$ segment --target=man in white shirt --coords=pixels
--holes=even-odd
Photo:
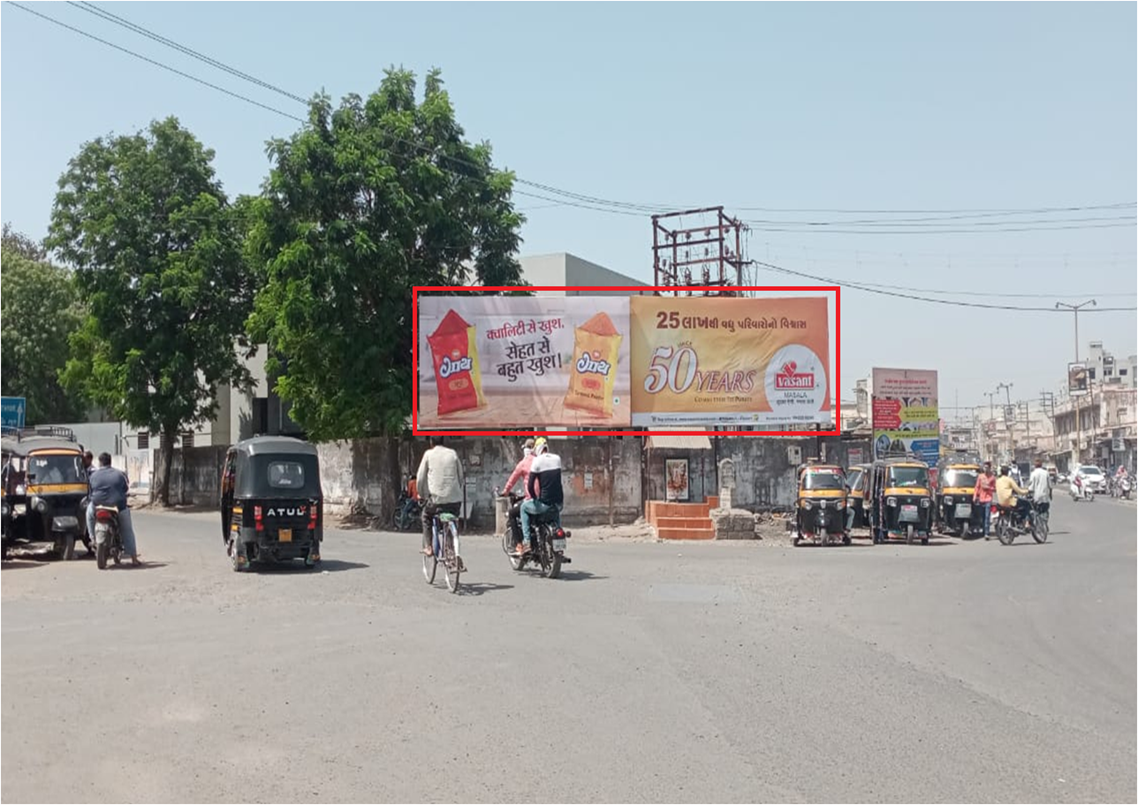
[[[1042,467],[1042,458],[1036,458],[1034,462],[1034,468],[1029,476],[1028,487],[1034,502],[1040,511],[1046,511],[1049,507],[1051,496],[1051,487],[1049,473]]]
[[[463,498],[464,478],[462,465],[455,451],[444,446],[442,436],[431,436],[430,447],[423,455],[416,478],[418,494],[424,502],[422,510],[423,542],[423,553],[428,556],[433,555],[432,534],[432,519],[437,512],[445,512],[459,517]]]

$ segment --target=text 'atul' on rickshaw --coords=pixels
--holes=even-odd
[[[799,468],[797,475],[797,495],[795,520],[787,525],[795,530],[794,546],[806,541],[828,545],[839,541],[846,545],[850,544],[850,535],[847,525],[847,487],[845,475],[841,467],[834,465],[808,464]]]
[[[323,501],[317,452],[312,444],[291,437],[263,436],[242,441],[228,449],[222,473],[220,508],[224,541],[234,571],[246,570],[254,563],[279,562],[302,559],[309,568],[318,566],[323,535]]]
[[[918,540],[927,545],[933,524],[933,504],[928,464],[915,457],[894,457],[877,460],[871,466],[865,501],[874,543],[879,544],[894,538],[902,538],[910,545]]]
[[[66,561],[75,558],[75,542],[83,537],[85,521],[81,503],[88,493],[87,474],[83,465],[83,449],[69,428],[44,428],[40,429],[6,429],[0,444],[3,463],[3,548],[5,557],[13,547],[49,550]]]
[[[982,533],[984,518],[983,505],[972,503],[977,481],[982,471],[980,460],[963,452],[943,457],[938,465],[937,484],[935,497],[937,531],[950,534],[968,539],[971,533]]]

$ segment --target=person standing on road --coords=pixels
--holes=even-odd
[[[990,461],[984,463],[984,472],[978,477],[974,492],[974,503],[983,507],[983,535],[985,539],[990,539],[991,506],[996,487],[996,481]]]
[[[1043,468],[1041,459],[1037,458],[1034,462],[1034,467],[1028,479],[1028,489],[1032,496],[1034,504],[1041,513],[1048,512],[1051,499],[1051,485],[1048,471]]]
[[[455,451],[443,445],[442,436],[431,436],[429,442],[431,447],[423,455],[418,471],[416,482],[418,491],[424,502],[421,519],[423,528],[423,555],[433,556],[432,531],[432,522],[436,513],[443,512],[457,516],[461,515],[461,504],[463,499],[464,477],[462,465]]]
[[[95,506],[115,506],[119,513],[119,527],[125,554],[130,557],[133,566],[142,565],[137,552],[136,540],[127,498],[130,483],[125,473],[112,467],[110,454],[105,452],[99,455],[100,467],[91,474],[89,481],[90,488],[89,501],[86,514],[87,531],[89,535],[95,534]]]

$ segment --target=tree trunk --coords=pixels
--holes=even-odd
[[[384,444],[386,474],[391,481],[383,485],[383,490],[380,509],[381,523],[389,523],[398,504],[398,493],[405,486],[402,469],[399,462],[400,446],[400,436],[386,436]]]
[[[155,477],[158,487],[156,496],[162,505],[167,508],[170,504],[171,492],[170,483],[172,468],[173,447],[175,438],[176,427],[165,426],[162,430],[160,441],[160,447],[158,460],[159,464]]]

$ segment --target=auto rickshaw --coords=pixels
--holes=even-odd
[[[927,464],[915,457],[894,457],[876,460],[869,470],[870,474],[866,495],[866,505],[875,544],[885,543],[893,537],[904,538],[909,545],[919,540],[927,545],[933,524],[933,504]]]
[[[847,471],[846,480],[849,490],[847,501],[847,517],[852,527],[864,527],[868,525],[868,521],[865,508],[865,494],[869,473],[870,464],[860,464],[851,466]]]
[[[83,465],[83,449],[69,428],[7,430],[0,443],[3,466],[4,554],[21,542],[33,548],[45,544],[64,560],[74,560],[76,540],[82,538],[86,518],[80,504],[89,492],[87,474]]]
[[[943,458],[938,467],[938,484],[935,493],[937,531],[967,538],[972,532],[982,532],[984,516],[982,506],[972,504],[976,483],[982,470],[981,462],[976,458],[961,454]]]
[[[845,476],[841,467],[834,465],[809,464],[800,468],[797,474],[797,493],[794,546],[808,540],[825,546],[839,540],[847,546],[851,542],[846,520],[847,488]]]
[[[253,563],[275,562],[303,559],[306,567],[316,567],[321,560],[320,548],[323,537],[323,501],[317,452],[312,444],[292,437],[261,436],[239,442],[227,451],[222,472],[220,506],[223,539],[234,571],[248,570]]]

